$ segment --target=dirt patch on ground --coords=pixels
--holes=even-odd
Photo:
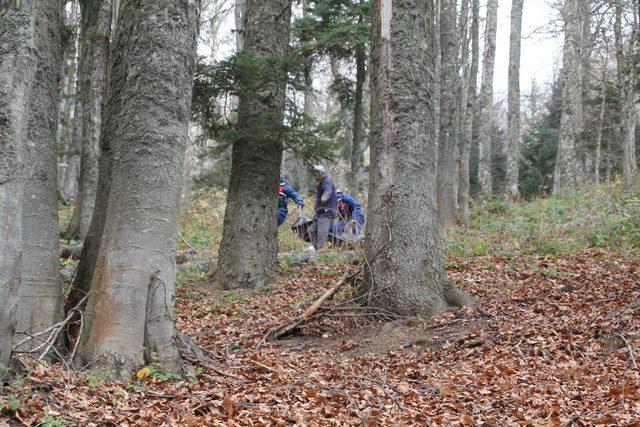
[[[353,355],[384,354],[394,350],[401,350],[405,352],[416,352],[426,348],[436,350],[448,344],[455,344],[463,337],[467,335],[469,326],[460,318],[436,324],[415,318],[410,318],[387,322],[366,322],[358,326],[354,326],[348,333],[336,333],[332,331],[328,331],[320,335],[293,335],[275,342],[277,346],[283,350],[331,349],[338,350],[346,356]],[[460,344],[465,344],[461,340]]]

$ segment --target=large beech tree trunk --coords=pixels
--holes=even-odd
[[[507,201],[516,202],[519,198],[518,184],[521,130],[520,111],[520,68],[522,13],[523,9],[523,0],[513,0],[511,11],[511,23],[508,78],[508,122],[507,139],[506,162],[506,174],[505,197]]]
[[[563,12],[565,24],[562,82],[562,110],[561,115],[559,137],[554,176],[553,193],[555,194],[565,189],[581,185],[583,173],[577,154],[576,146],[579,141],[580,135],[584,127],[582,96],[582,89],[581,58],[580,53],[582,33],[580,14],[580,0],[565,0]]]
[[[371,89],[371,160],[369,194],[369,217],[365,242],[365,254],[368,260],[363,291],[368,298],[367,302],[400,314],[435,313],[450,305],[469,301],[448,283],[443,268],[437,221],[436,192],[437,161],[435,104],[432,96],[437,85],[434,75],[437,54],[434,48],[437,35],[434,23],[436,11],[432,0],[376,0],[372,6]]]
[[[223,227],[223,234],[220,246],[218,268],[215,277],[218,286],[228,289],[240,287],[249,288],[261,285],[276,277],[277,245],[276,213],[277,209],[277,188],[283,148],[282,137],[286,78],[284,64],[273,69],[258,90],[241,90],[239,104],[238,124],[239,136],[233,145],[232,158],[232,167]],[[244,53],[257,62],[270,59],[283,60],[287,54],[289,43],[291,2],[287,0],[248,0],[245,5],[244,28]]]
[[[470,153],[473,134],[474,120],[477,116],[477,81],[479,57],[479,0],[471,0],[471,24],[470,28],[471,48],[471,63],[469,67],[468,79],[463,84],[468,84],[467,101],[464,124],[465,124],[460,158],[458,196],[458,221],[463,224],[469,223],[470,177]],[[468,60],[464,57],[464,61]]]
[[[24,185],[23,181],[24,151],[26,145],[30,92],[36,69],[35,46],[35,24],[38,0],[25,0],[20,3],[10,0],[0,0],[0,300],[2,304],[0,311],[0,364],[8,366],[10,361],[13,338],[15,330],[18,295],[21,278],[22,240],[22,210]]]
[[[112,150],[111,181],[103,231],[91,284],[91,291],[85,312],[85,331],[82,336],[79,364],[94,364],[95,368],[111,375],[129,372],[143,363],[159,363],[165,370],[174,371],[179,367],[179,355],[176,347],[173,310],[175,277],[175,245],[181,186],[182,169],[190,109],[192,78],[194,72],[199,8],[198,0],[159,0],[141,3],[134,0],[123,0],[120,5],[109,85],[109,93],[103,128],[103,147]]]
[[[36,27],[36,50],[37,66],[30,99],[25,158],[25,183],[22,213],[22,235],[23,241],[22,282],[20,286],[16,332],[21,333],[36,333],[60,321],[63,314],[63,304],[59,270],[58,208],[56,199],[57,181],[57,153],[56,138],[59,108],[60,82],[62,76],[64,19],[62,0],[41,0],[36,3],[37,12]]]
[[[488,0],[487,7],[484,51],[483,55],[482,82],[479,100],[479,111],[478,134],[479,141],[478,162],[478,183],[481,194],[486,194],[490,195],[492,192],[492,176],[491,172],[492,162],[492,134],[493,112],[493,83],[495,59],[498,0]]]
[[[441,0],[440,5],[440,47],[441,53],[440,57],[441,63],[440,83],[441,93],[440,102],[437,179],[437,191],[438,221],[441,226],[446,227],[452,225],[455,219],[455,214],[457,199],[455,192],[456,186],[456,176],[455,153],[456,149],[455,130],[455,120],[456,106],[454,97],[458,75],[457,65],[456,20],[456,0]]]
[[[110,0],[80,0],[82,14],[80,36],[80,51],[79,55],[77,96],[79,100],[80,111],[76,112],[77,120],[81,121],[80,147],[81,157],[79,187],[76,208],[68,228],[65,234],[65,238],[85,239],[92,219],[96,196],[98,177],[98,162],[100,150],[99,146],[102,114],[102,100],[105,89],[109,42],[109,38],[112,16],[112,5]]]

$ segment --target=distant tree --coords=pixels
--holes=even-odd
[[[400,314],[435,313],[451,305],[463,304],[469,301],[465,295],[455,289],[446,279],[439,242],[436,201],[437,151],[435,136],[437,125],[434,100],[430,95],[437,91],[439,82],[434,77],[437,53],[433,46],[438,35],[435,22],[437,11],[433,0],[377,0],[371,9],[373,23],[371,65],[372,88],[371,111],[372,117],[371,156],[369,196],[369,215],[365,241],[365,255],[369,261],[366,265],[363,292],[366,296],[366,302]]]
[[[553,194],[560,192],[564,189],[581,185],[584,181],[584,171],[578,155],[577,147],[580,143],[584,126],[581,49],[582,45],[582,26],[583,18],[581,14],[581,0],[565,0],[563,9],[564,29],[564,44],[562,78],[562,91],[563,104],[558,147],[554,177]]]
[[[519,199],[518,181],[521,132],[520,105],[520,73],[521,39],[522,16],[523,10],[523,0],[513,0],[511,11],[511,25],[509,59],[508,90],[508,125],[506,159],[506,174],[505,197],[508,201],[515,202]]]
[[[80,121],[79,127],[80,153],[80,170],[79,183],[76,200],[76,207],[65,234],[66,238],[84,240],[88,232],[92,217],[95,203],[98,179],[98,169],[100,149],[99,145],[101,126],[103,97],[106,87],[108,52],[110,44],[110,38],[112,19],[112,0],[80,0],[81,17],[79,47],[77,97],[77,108],[75,120]]]
[[[459,81],[457,40],[456,33],[456,0],[441,0],[439,13],[440,43],[440,54],[441,71],[440,91],[441,89],[438,140],[437,204],[438,208],[438,221],[441,226],[446,227],[454,224],[457,199],[457,191],[456,180],[457,176],[456,165],[456,133],[455,124],[456,104],[454,96]]]
[[[640,35],[637,21],[633,27],[627,42],[627,48],[625,52],[622,28],[624,0],[615,0],[615,19],[614,26],[616,66],[618,90],[620,94],[620,110],[619,123],[620,141],[622,149],[622,168],[624,183],[630,189],[637,169],[637,165],[635,145],[636,135],[635,105],[637,100],[636,84],[639,79],[634,71],[637,66],[634,62],[639,63],[637,48],[640,44],[637,39]]]
[[[477,125],[478,125],[478,183],[480,194],[486,194],[490,195],[492,193],[491,172],[491,158],[492,154],[491,139],[491,120],[493,116],[493,82],[495,58],[498,0],[488,0],[487,7],[482,74],[482,83],[478,100],[479,106]]]
[[[474,123],[477,127],[477,112],[478,108],[477,97],[477,83],[479,56],[479,0],[471,0],[471,23],[470,30],[471,60],[468,66],[468,79],[463,82],[467,87],[467,103],[465,112],[464,129],[462,136],[460,158],[458,192],[458,222],[465,224],[469,222],[470,178],[470,158],[473,135]],[[463,55],[463,61],[467,63],[466,55]]]
[[[330,57],[332,61],[346,60],[355,63],[355,82],[347,87],[348,95],[342,98],[342,108],[352,108],[352,121],[346,130],[351,133],[347,139],[350,143],[346,150],[349,164],[348,187],[352,194],[359,194],[359,179],[362,160],[364,133],[364,116],[363,101],[366,76],[367,50],[370,27],[369,13],[370,5],[369,0],[310,0],[306,2],[307,7],[305,16],[295,22],[295,29],[301,42],[300,47],[307,57],[312,56],[318,58],[325,55]],[[351,83],[342,76],[335,76],[340,84]],[[307,90],[311,89],[310,85],[306,82]]]

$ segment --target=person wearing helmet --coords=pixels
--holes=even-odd
[[[314,174],[314,178],[318,183],[316,197],[314,221],[309,228],[309,232],[314,250],[319,250],[323,248],[328,239],[329,229],[332,221],[337,215],[337,198],[335,186],[330,178],[327,174],[323,165],[318,164],[313,167]]]
[[[288,202],[290,198],[296,203],[300,210],[302,210],[304,206],[304,203],[301,197],[299,197],[290,184],[286,182],[285,178],[281,177],[279,181],[279,196],[278,205],[277,224],[278,226],[282,225],[285,221],[287,217],[288,213]]]
[[[358,234],[360,233],[365,222],[365,217],[360,202],[354,197],[346,193],[339,191],[337,192],[338,208],[338,219],[332,223],[331,231],[333,234],[338,236],[342,234],[346,231],[352,234]]]

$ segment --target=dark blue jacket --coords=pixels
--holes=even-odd
[[[315,208],[315,213],[317,217],[333,217],[337,216],[337,196],[335,186],[329,177],[325,175],[322,180],[318,183],[317,190]],[[324,194],[328,198],[326,203],[322,203],[321,199]]]
[[[365,217],[360,204],[357,199],[350,195],[346,193],[338,192],[336,197],[344,203],[344,208],[340,210],[339,214],[344,221],[348,222],[352,220],[356,220],[361,227],[365,221]]]
[[[284,184],[279,184],[279,194],[278,209],[288,212],[288,198],[289,198],[295,201],[297,205],[304,205],[303,201],[296,193],[291,186],[291,185],[285,182]]]

